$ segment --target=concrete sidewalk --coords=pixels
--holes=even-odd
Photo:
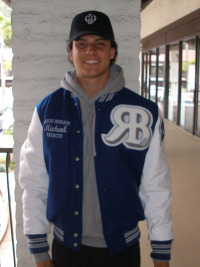
[[[166,151],[172,179],[172,190],[173,200],[172,207],[173,227],[175,238],[172,249],[172,259],[169,267],[200,267],[200,138],[191,135],[185,131],[166,120],[165,123],[166,134],[165,143]],[[148,233],[145,222],[141,222],[140,226],[142,234],[141,243],[141,251],[142,263],[141,267],[149,267],[153,266],[152,260],[150,259],[149,255],[151,251],[150,245],[148,240]]]

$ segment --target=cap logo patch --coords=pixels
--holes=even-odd
[[[85,17],[85,21],[89,24],[93,24],[97,19],[98,18],[94,15],[92,15],[91,13],[86,16]]]

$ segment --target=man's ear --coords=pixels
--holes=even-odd
[[[69,58],[72,63],[73,63],[73,50],[72,48],[69,52]]]
[[[111,47],[110,59],[114,59],[116,53],[116,49],[113,47]]]

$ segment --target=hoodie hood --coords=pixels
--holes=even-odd
[[[67,72],[61,82],[61,87],[65,89],[70,91],[78,97],[80,101],[89,102],[94,102],[99,98],[108,94],[114,93],[120,90],[125,86],[125,82],[122,68],[118,65],[115,64],[111,66],[110,71],[110,76],[108,81],[104,88],[97,94],[92,98],[90,100],[87,95],[77,82],[76,74],[76,70],[71,71]]]

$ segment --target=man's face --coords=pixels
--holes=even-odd
[[[111,47],[111,40],[106,40],[102,37],[97,35],[85,35],[74,41],[73,42],[72,50],[70,52],[70,59],[73,63],[76,69],[77,80],[86,79],[91,79],[98,78],[108,80],[109,74],[110,60],[114,58],[115,54],[115,48]]]

